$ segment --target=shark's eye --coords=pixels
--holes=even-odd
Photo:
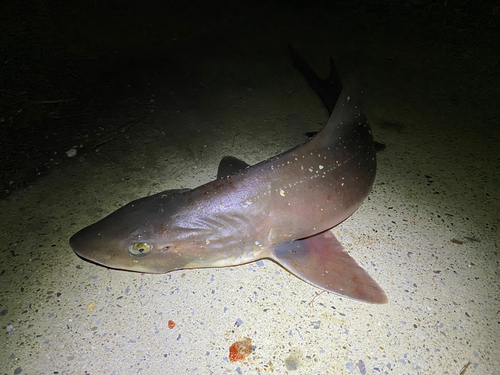
[[[142,243],[136,243],[130,246],[129,246],[128,250],[131,255],[141,257],[139,256],[144,256],[151,252],[152,248],[153,247],[149,244],[140,242]]]

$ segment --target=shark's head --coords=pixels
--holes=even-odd
[[[169,191],[134,201],[121,208],[99,221],[79,231],[71,237],[70,244],[75,253],[86,260],[112,268],[149,273],[163,273],[183,268],[197,259],[196,251],[186,251],[186,244],[190,244],[190,249],[197,248],[185,237],[189,234],[171,225],[171,218],[175,216],[178,209],[178,201],[182,199],[182,191]]]

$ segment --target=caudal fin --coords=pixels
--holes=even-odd
[[[313,70],[304,58],[290,45],[287,46],[294,66],[308,82],[311,87],[317,94],[323,102],[330,115],[333,112],[342,88],[342,83],[339,77],[336,67],[332,58],[330,58],[330,69],[329,76],[325,79],[320,78]]]

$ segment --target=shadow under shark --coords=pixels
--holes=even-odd
[[[350,216],[361,204],[370,192],[376,174],[376,159],[371,129],[360,109],[357,100],[360,94],[350,82],[343,90],[335,70],[336,81],[330,81],[329,102],[334,99],[336,103],[328,123],[313,139],[284,153],[252,166],[232,157],[224,157],[220,163],[216,180],[190,190],[171,190],[133,201],[94,224],[81,230],[71,237],[70,244],[76,254],[85,259],[110,268],[147,273],[164,273],[176,270],[194,268],[234,266],[266,258],[271,259],[299,278],[317,287],[336,294],[371,303],[387,303],[387,297],[379,285],[361,268],[329,230]],[[297,61],[291,50],[292,59],[297,67]]]

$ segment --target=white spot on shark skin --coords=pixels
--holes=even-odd
[[[249,200],[245,201],[241,206],[241,207],[246,208],[253,203]],[[264,194],[265,196],[265,193]]]
[[[319,169],[322,170],[324,167],[321,165],[319,165]]]

